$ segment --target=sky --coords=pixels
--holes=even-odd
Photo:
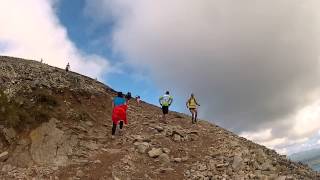
[[[0,7],[0,32],[0,54],[39,60],[43,58],[46,63],[63,68],[68,61],[72,70],[95,78],[117,90],[139,95],[147,102],[157,104],[159,96],[167,90],[174,96],[174,102],[171,108],[176,111],[188,112],[185,106],[186,99],[193,92],[201,105],[199,109],[199,116],[256,142],[276,150],[282,154],[289,154],[313,148],[320,148],[320,36],[320,2],[316,0],[245,0],[241,1],[229,0],[169,0],[54,0],[0,0]]]

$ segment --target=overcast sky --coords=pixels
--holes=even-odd
[[[281,153],[291,153],[319,146],[320,110],[319,70],[320,66],[320,38],[320,2],[316,0],[245,0],[241,1],[229,0],[152,0],[83,0],[79,1],[55,0],[27,0],[24,4],[17,0],[2,0],[0,4],[0,23],[7,25],[0,29],[0,53],[33,58],[46,57],[51,64],[62,67],[69,58],[77,71],[96,77],[102,77],[105,82],[123,90],[130,89],[140,94],[144,94],[149,102],[156,103],[157,96],[165,90],[170,90],[176,99],[174,109],[186,111],[184,107],[185,98],[193,91],[201,104],[200,110],[201,117],[233,131],[238,134],[275,149]],[[114,81],[120,76],[124,79],[121,83]]]

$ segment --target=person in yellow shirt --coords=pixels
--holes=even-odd
[[[189,109],[192,115],[192,123],[196,123],[197,121],[197,106],[200,106],[196,100],[196,97],[195,99],[193,92],[190,97],[186,103],[187,108]]]

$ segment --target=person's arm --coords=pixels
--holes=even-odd
[[[159,99],[159,104],[162,105],[161,100],[163,99],[162,95]]]
[[[199,106],[201,105],[199,104],[198,103],[196,100],[197,99],[195,99],[196,104]]]
[[[171,98],[170,96],[169,102],[169,106],[172,104],[173,100],[172,96]]]

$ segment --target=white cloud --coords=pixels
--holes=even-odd
[[[64,68],[67,62],[70,62],[72,70],[80,72],[93,77],[97,77],[109,69],[109,65],[107,60],[99,56],[85,53],[76,48],[76,47],[68,37],[66,30],[60,23],[55,13],[56,4],[59,0],[29,0],[25,1],[15,0],[0,0],[0,22],[1,26],[0,31],[0,54],[5,55],[21,57],[29,59],[33,59],[40,60],[42,57],[46,63],[63,68]]]
[[[200,114],[207,119],[215,119],[217,123],[238,133],[245,132],[255,140],[285,152],[290,152],[284,146],[298,146],[305,142],[307,137],[312,136],[320,127],[318,104],[320,97],[320,68],[319,64],[320,48],[320,10],[320,2],[316,0],[305,1],[293,0],[263,0],[259,1],[253,0],[236,1],[230,0],[205,0],[201,1],[191,0],[157,0],[153,1],[143,0],[130,1],[126,0],[97,0],[93,2],[86,0],[92,10],[90,14],[94,18],[100,17],[100,21],[110,21],[111,17],[115,23],[113,38],[114,50],[123,54],[131,64],[148,68],[159,87],[164,88],[174,89],[177,95],[186,95],[190,92],[194,92],[201,103]],[[102,14],[109,9],[122,9],[123,11],[109,11],[109,15]]]

